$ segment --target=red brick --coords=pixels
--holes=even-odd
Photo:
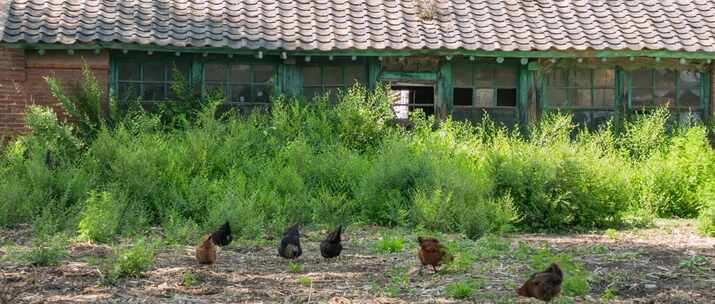
[[[78,51],[74,55],[70,55],[63,51],[46,51],[45,55],[40,55],[36,52],[10,48],[0,48],[0,136],[4,134],[14,134],[27,131],[24,122],[24,111],[27,105],[51,105],[56,111],[60,108],[57,101],[50,93],[44,77],[50,75],[57,77],[66,88],[73,88],[82,77],[81,67],[86,62],[94,72],[99,82],[106,88],[108,81],[109,54],[106,50],[97,55],[92,51]]]

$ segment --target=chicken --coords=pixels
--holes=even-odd
[[[284,233],[278,249],[278,253],[281,257],[289,259],[296,259],[302,255],[302,251],[299,239],[300,235],[297,224],[288,228]]]
[[[342,224],[333,231],[329,233],[325,240],[321,241],[320,245],[321,255],[325,258],[334,258],[339,256],[343,248],[341,242]]]
[[[218,230],[212,233],[212,239],[215,244],[215,245],[223,247],[229,245],[233,239],[233,237],[231,233],[231,229],[228,221],[226,221],[226,223],[221,226]]]
[[[525,297],[532,297],[547,302],[558,296],[561,290],[561,286],[563,279],[563,274],[557,263],[552,263],[545,271],[532,274],[530,278],[525,282],[523,286],[517,289],[517,295]]]
[[[420,246],[418,253],[419,258],[423,266],[431,265],[435,272],[439,266],[450,262],[453,260],[453,256],[447,251],[446,247],[440,244],[439,240],[434,238],[426,237],[418,237],[418,241]]]
[[[212,235],[205,235],[201,244],[196,247],[196,253],[195,253],[197,261],[201,264],[206,264],[210,265],[215,263],[217,257],[216,253],[216,249],[214,244],[212,240]]]

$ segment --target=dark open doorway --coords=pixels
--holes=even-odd
[[[391,86],[391,97],[393,110],[395,113],[398,119],[405,119],[409,118],[409,112],[420,109],[427,115],[434,115],[435,111],[435,91],[433,86],[423,85],[405,85],[400,84]]]

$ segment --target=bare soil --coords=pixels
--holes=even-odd
[[[298,261],[303,267],[300,273],[291,272],[287,262],[276,255],[275,241],[255,242],[237,242],[219,251],[219,262],[212,266],[198,266],[193,258],[193,246],[174,246],[162,248],[157,256],[155,266],[142,277],[123,279],[113,286],[102,285],[102,269],[95,261],[111,258],[112,248],[106,245],[71,243],[68,249],[69,256],[56,267],[31,267],[14,257],[13,252],[29,249],[33,242],[28,228],[0,231],[0,304],[9,303],[333,303],[538,303],[534,300],[518,298],[513,291],[531,272],[525,262],[511,257],[513,250],[507,250],[494,257],[475,259],[471,270],[435,273],[430,270],[421,271],[416,256],[415,235],[372,227],[348,228],[344,237],[345,249],[339,260],[324,260],[319,254],[318,243],[326,231],[307,231],[302,239],[304,256]],[[574,297],[562,296],[553,302],[560,303],[715,303],[715,238],[700,237],[695,233],[694,222],[685,220],[659,220],[653,228],[604,233],[558,235],[542,234],[517,234],[504,237],[504,241],[514,248],[520,243],[537,248],[548,246],[555,252],[568,252],[591,273],[588,294]],[[467,278],[481,282],[470,298],[459,300],[453,299],[446,292],[446,285]],[[404,238],[406,247],[400,253],[379,253],[374,245],[385,231]],[[443,239],[464,241],[458,236],[440,235]],[[187,272],[195,281],[186,286]]]

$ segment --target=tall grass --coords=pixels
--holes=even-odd
[[[668,128],[662,111],[626,123],[622,133],[608,126],[594,133],[574,127],[566,115],[548,116],[524,134],[510,132],[491,122],[474,125],[447,120],[438,122],[418,114],[413,117],[415,127],[408,131],[391,123],[387,93],[383,87],[371,92],[357,86],[342,93],[338,103],[332,106],[325,97],[309,101],[278,96],[271,110],[240,115],[234,112],[218,114],[219,94],[202,101],[195,96],[185,97],[180,107],[165,107],[154,112],[113,110],[112,123],[98,122],[95,115],[79,129],[70,122],[60,121],[49,108],[34,107],[27,109],[28,125],[34,131],[7,144],[0,159],[0,226],[31,222],[40,234],[69,230],[94,241],[108,241],[113,235],[139,233],[151,226],[161,225],[173,241],[191,240],[195,230],[207,229],[228,220],[241,236],[250,238],[281,231],[288,223],[338,224],[361,223],[424,228],[464,233],[471,237],[511,229],[544,230],[611,227],[621,223],[624,213],[637,210],[664,216],[696,217],[712,198],[704,190],[715,181],[715,156],[707,143],[705,127],[694,125]],[[52,91],[67,104],[81,104],[81,98],[70,97],[57,85]],[[48,169],[43,158],[49,149],[57,159],[57,166]],[[175,89],[188,95],[192,90],[176,84]]]

